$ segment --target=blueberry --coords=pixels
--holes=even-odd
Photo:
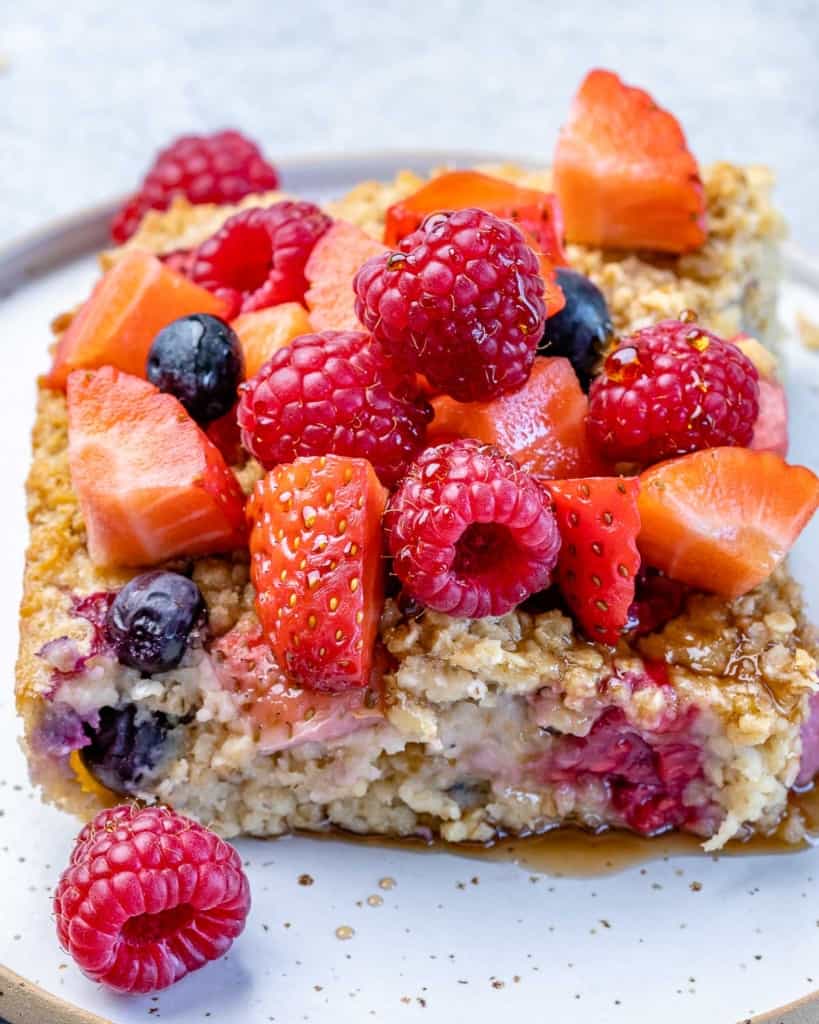
[[[172,725],[163,713],[147,711],[130,704],[120,708],[104,707],[99,711],[99,721],[95,729],[86,723],[85,731],[91,742],[80,750],[83,763],[100,783],[115,792],[123,794],[135,793],[146,775],[158,764],[163,755],[167,736]]]
[[[153,571],[135,577],[118,592],[112,603],[106,618],[106,632],[121,663],[147,673],[166,671],[178,665],[184,654],[190,632],[205,613],[205,604],[198,587],[187,577],[167,571]]]
[[[243,372],[243,363],[240,343],[233,329],[220,318],[206,314],[195,314],[172,321],[156,335],[148,355],[147,378],[162,391],[174,395],[198,423],[206,424],[226,414],[234,405]]]
[[[567,357],[571,362],[584,389],[588,389],[594,368],[613,329],[611,319],[605,298],[599,288],[589,279],[573,269],[562,267],[556,269],[556,277],[567,302],[561,311],[547,320],[542,339],[538,346],[538,353],[542,355]]]

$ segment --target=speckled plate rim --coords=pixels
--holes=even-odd
[[[105,201],[71,215],[59,218],[0,246],[0,300],[49,273],[106,246],[110,220],[122,201],[118,198]],[[299,194],[332,191],[335,180],[346,190],[350,181],[392,177],[399,169],[407,168],[421,172],[447,164],[515,163],[530,167],[537,163],[531,158],[482,151],[402,150],[398,149],[341,155],[309,155],[278,160],[283,191],[288,191],[290,180],[297,181]],[[111,1024],[109,1020],[61,999],[0,964],[0,1015],[10,1024]],[[744,1019],[738,1024],[815,1024],[819,1018],[819,989],[796,1000],[759,1015]],[[786,275],[795,283],[819,290],[819,262],[792,244],[787,244],[784,249]]]

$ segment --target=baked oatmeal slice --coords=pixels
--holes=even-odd
[[[553,290],[552,263],[564,260],[551,172],[489,167],[494,190],[534,198],[534,208],[455,209],[387,257],[381,244],[387,210],[417,194],[423,180],[405,171],[391,184],[364,183],[325,210],[345,222],[338,231],[310,204],[284,203],[279,192],[248,196],[235,206],[193,205],[179,196],[165,212],[149,212],[126,245],[102,256],[108,275],[60,344],[49,384],[40,388],[28,497],[32,539],[26,562],[17,691],[31,773],[49,799],[84,816],[123,796],[168,803],[229,835],[341,828],[360,833],[480,842],[572,824],[592,830],[620,827],[648,835],[680,828],[715,850],[731,839],[778,830],[798,843],[805,825],[788,807],[789,790],[810,780],[819,763],[816,643],[782,559],[818,500],[813,474],[784,463],[784,400],[764,349],[743,341],[745,356],[722,340],[743,332],[774,342],[780,220],[771,205],[768,172],[718,163],[700,177],[673,118],[648,103],[668,151],[659,153],[650,132],[634,144],[649,151],[619,168],[617,190],[597,174],[595,146],[558,151],[558,173],[591,177],[597,201],[664,194],[675,230],[660,235],[652,214],[603,225],[600,245],[568,245],[568,262],[601,289],[617,334],[630,336],[603,372],[610,385],[629,387],[642,350],[685,353],[685,433],[639,450],[673,460],[648,470],[654,505],[640,503],[641,481],[616,477],[585,434],[589,402],[568,359],[534,356],[545,318],[572,296]],[[138,302],[150,288],[171,308],[199,285],[229,319],[261,368],[241,390],[242,444],[291,486],[240,451],[234,422],[202,423],[233,469],[176,400],[140,379],[142,354],[154,349]],[[510,345],[450,361],[445,434],[458,424],[457,396],[471,396],[469,420],[477,437],[485,427],[507,453],[465,440],[429,449],[409,467],[423,445],[423,339],[398,331],[411,280],[396,283],[409,254],[436,291],[424,299],[445,321],[436,352],[447,357],[448,317],[470,317],[466,340],[481,341],[497,309]],[[292,340],[305,316],[256,308],[276,282],[276,230],[289,218],[310,218],[287,271],[288,297],[300,302],[319,246],[330,266],[323,286],[357,376],[326,366],[335,337]],[[366,652],[324,618],[340,609],[337,593],[317,612],[323,572],[334,580],[341,554],[380,577],[382,484],[399,485],[387,508],[386,540],[404,589],[386,601],[358,575],[345,576],[344,625],[372,629]],[[293,395],[310,371],[315,389],[337,379],[355,394],[357,414],[324,448],[292,445],[291,437],[331,415],[325,407],[311,416]],[[445,489],[458,460],[496,470],[493,519],[480,474],[449,563],[437,550],[461,494]],[[370,444],[401,399],[414,432],[396,462],[367,466],[355,445]],[[445,473],[414,563],[395,543],[424,519],[424,480]],[[727,495],[687,487],[689,468],[714,454]],[[613,496],[623,521],[602,504],[578,540],[579,508],[601,489]],[[648,100],[606,72],[587,78],[627,105]],[[442,600],[444,577],[457,563],[462,589],[481,582],[483,594]],[[474,268],[459,301],[438,303],[461,260]],[[665,466],[682,467],[684,500],[664,506]],[[644,570],[648,593],[634,592],[638,540],[665,575]],[[406,356],[414,373],[372,405],[375,391]],[[250,552],[235,510],[238,482],[250,501]],[[151,595],[134,635],[128,594]],[[122,289],[113,316],[95,321],[89,310]],[[343,490],[350,481],[366,477],[380,504]],[[778,499],[756,486],[754,467],[782,483]],[[395,284],[389,323],[378,312],[379,289]],[[574,208],[575,236],[601,229]],[[524,412],[540,425],[522,441],[516,421]],[[501,373],[512,366],[519,391],[505,395]],[[190,535],[173,520],[175,506],[189,515]],[[704,425],[697,391],[713,392]],[[304,499],[333,469],[333,487]],[[362,316],[375,337],[348,333]],[[723,537],[720,500],[736,531]],[[117,316],[130,317],[127,347]],[[398,529],[401,500],[412,515]],[[285,636],[280,620],[301,624]],[[537,569],[520,553],[528,542]]]

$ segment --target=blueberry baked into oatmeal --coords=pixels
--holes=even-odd
[[[576,95],[549,171],[500,166],[365,183],[324,208],[277,193],[277,173],[239,133],[184,138],[166,150],[120,215],[94,291],[73,314],[61,317],[50,370],[40,383],[28,492],[31,539],[26,562],[17,691],[31,773],[47,798],[86,818],[123,796],[168,805],[230,836],[339,828],[359,833],[483,842],[570,825],[654,835],[675,828],[701,836],[707,850],[761,832],[799,842],[805,826],[787,796],[819,769],[816,646],[785,557],[819,503],[819,481],[810,470],[787,463],[787,408],[776,357],[779,220],[767,170],[719,164],[699,170],[675,117],[609,72],[592,71]]]

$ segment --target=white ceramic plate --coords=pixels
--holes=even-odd
[[[49,319],[84,297],[96,272],[89,251],[103,244],[107,208],[83,215],[0,252],[0,360],[0,476],[4,501],[0,509],[0,637],[5,681],[0,704],[0,963],[52,994],[119,1024],[162,1018],[182,1024],[396,1021],[491,1021],[527,1018],[619,1024],[738,1021],[819,990],[819,848],[794,853],[714,858],[657,841],[657,857],[596,877],[572,877],[580,862],[568,853],[559,878],[510,861],[473,860],[458,855],[300,838],[240,842],[255,900],[247,929],[228,957],[152,999],[114,997],[86,980],[57,946],[48,897],[68,857],[77,822],[41,802],[30,786],[18,745],[12,693],[19,593],[26,532],[23,485],[29,462],[28,434],[33,415],[35,375],[46,368]],[[796,259],[783,291],[781,314],[791,333],[788,349],[793,419],[793,459],[819,468],[815,412],[819,399],[819,354],[806,353],[793,338],[794,316],[799,309],[819,322],[819,273]],[[364,177],[385,177],[403,165],[423,169],[445,160],[441,154],[417,153],[285,164],[285,187],[317,199],[340,193]],[[816,522],[801,540],[793,559],[795,574],[807,584],[814,611],[819,614],[819,526]],[[21,1004],[0,974],[0,1015],[22,1020]],[[346,942],[336,936],[343,925],[355,932]],[[819,1002],[803,1018],[819,1020]],[[396,881],[391,889],[378,886],[385,877]],[[312,885],[298,884],[304,873],[315,879]]]

